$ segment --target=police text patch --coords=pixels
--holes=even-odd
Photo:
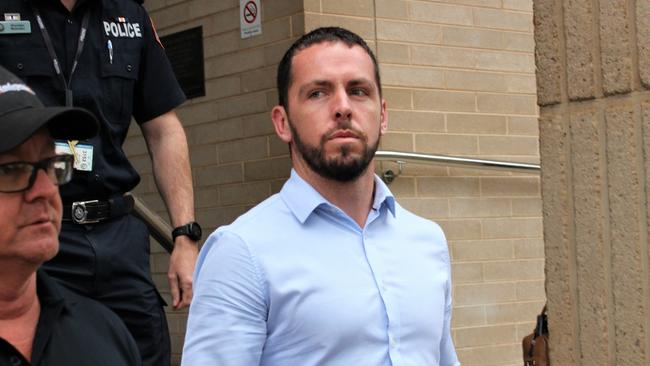
[[[111,36],[115,38],[142,38],[142,34],[141,29],[139,23],[115,22],[103,21],[104,28],[106,36]]]

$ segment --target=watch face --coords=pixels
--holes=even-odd
[[[200,239],[202,235],[202,231],[200,226],[196,223],[192,223],[191,225],[190,223],[190,233],[192,238],[196,240],[198,240]]]

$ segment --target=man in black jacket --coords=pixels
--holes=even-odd
[[[74,159],[71,155],[59,155],[55,153],[54,138],[76,139],[89,138],[97,132],[97,122],[91,114],[81,109],[60,107],[45,108],[27,85],[0,67],[0,176],[0,283],[0,366],[35,365],[140,365],[141,361],[135,342],[122,322],[115,314],[100,304],[64,289],[38,268],[44,262],[52,258],[58,251],[58,233],[61,227],[62,205],[57,187],[70,181]]]

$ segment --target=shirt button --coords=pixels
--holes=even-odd
[[[17,67],[18,70],[23,70],[24,66],[22,63],[17,63],[16,67]]]
[[[133,68],[134,67],[130,64],[129,63],[126,67],[126,70],[129,72],[131,72]]]
[[[22,365],[22,361],[16,356],[12,356],[10,359],[11,365],[13,366],[17,366]]]
[[[68,24],[72,24],[73,23],[71,19],[68,19],[66,20]]]

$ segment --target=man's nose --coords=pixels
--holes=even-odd
[[[335,115],[336,120],[346,120],[346,121],[351,119],[352,110],[348,94],[344,91],[340,91],[336,93],[334,109]]]
[[[52,181],[44,169],[37,169],[36,176],[33,185],[29,189],[25,191],[25,200],[30,201],[40,198],[45,198],[49,197],[54,194],[58,194],[57,187]]]

